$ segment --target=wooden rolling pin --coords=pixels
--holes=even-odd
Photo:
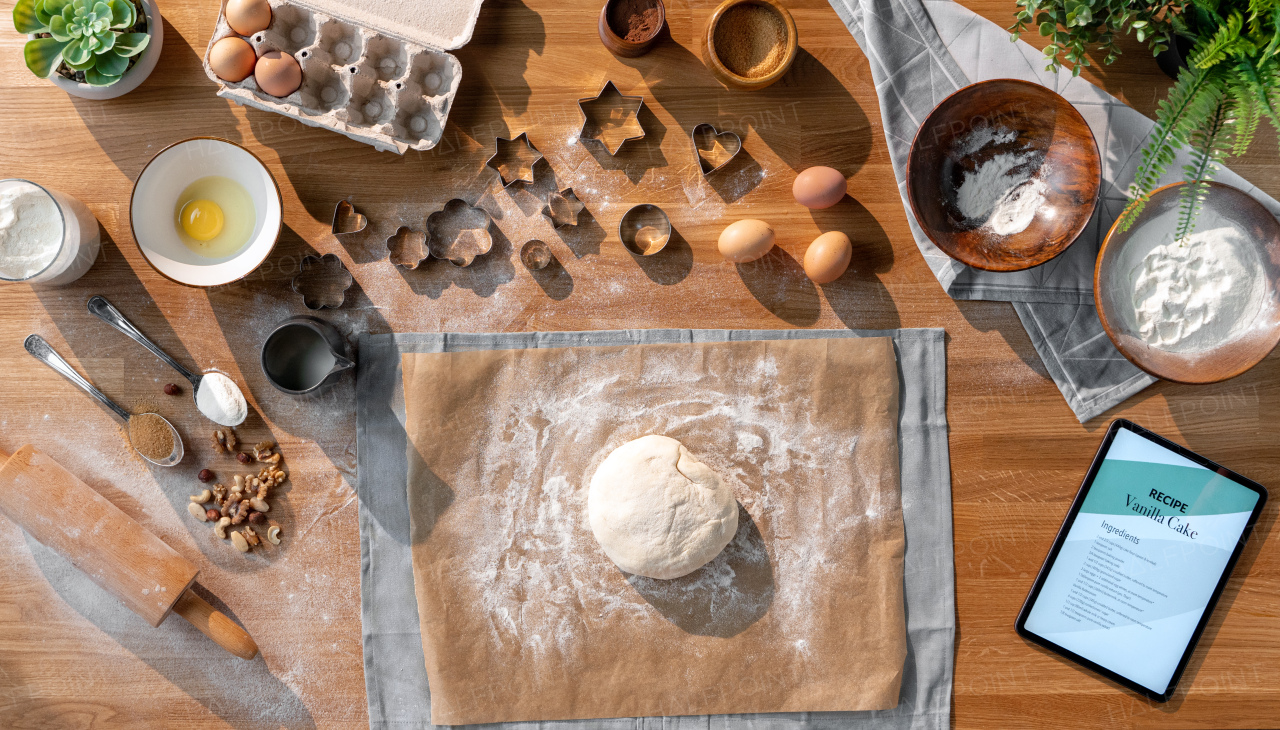
[[[197,575],[197,567],[49,457],[27,444],[10,457],[0,451],[0,511],[28,532],[34,539],[53,549],[156,628],[173,610],[226,650],[245,660],[255,658],[259,648],[243,629],[189,590]]]

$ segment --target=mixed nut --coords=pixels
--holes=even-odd
[[[219,453],[234,453],[240,464],[263,464],[256,475],[235,475],[230,486],[218,483],[191,496],[188,510],[193,517],[203,522],[214,522],[214,532],[221,539],[230,538],[237,550],[244,553],[261,544],[262,539],[253,526],[268,525],[266,513],[271,509],[268,500],[271,489],[285,482],[289,476],[281,467],[281,456],[274,441],[263,441],[252,447],[251,452],[237,451],[238,440],[232,428],[216,430],[211,441]],[[275,545],[280,544],[280,526],[270,524],[266,529],[266,540]],[[201,482],[213,481],[213,471],[203,469],[198,476]],[[242,528],[228,533],[227,528],[243,524]]]

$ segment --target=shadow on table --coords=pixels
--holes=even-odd
[[[624,573],[628,582],[642,598],[678,627],[690,634],[728,638],[740,634],[765,615],[774,600],[775,584],[771,563],[763,537],[747,509],[738,504],[738,528],[732,540],[714,560],[686,576],[669,580],[660,580]]]
[[[837,280],[820,286],[830,307],[843,324],[850,329],[895,329],[902,326],[896,305],[878,275],[888,272],[892,268],[895,258],[892,244],[888,236],[873,215],[853,197],[847,195],[832,208],[809,211],[822,232],[839,231],[849,236],[853,251],[849,269]]]
[[[315,728],[316,724],[305,704],[290,688],[271,674],[262,655],[246,662],[225,651],[180,617],[171,615],[158,627],[154,628],[98,586],[58,554],[27,536],[27,541],[37,565],[58,595],[87,620],[226,723],[235,728],[259,728],[265,726],[299,729]],[[197,583],[191,589],[238,623],[238,619],[228,607]]]

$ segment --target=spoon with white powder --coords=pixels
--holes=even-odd
[[[87,305],[90,312],[140,344],[177,371],[191,383],[196,404],[200,412],[214,422],[224,426],[238,426],[247,418],[247,402],[237,385],[226,375],[213,370],[199,375],[189,371],[148,339],[112,305],[103,296],[93,296]]]

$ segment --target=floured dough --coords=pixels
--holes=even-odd
[[[631,441],[613,451],[600,465],[589,484],[588,517],[594,535],[608,557],[627,573],[658,579],[674,579],[692,572],[714,559],[730,541],[736,532],[738,508],[733,494],[716,473],[695,458],[679,441],[665,436],[651,435]]]

